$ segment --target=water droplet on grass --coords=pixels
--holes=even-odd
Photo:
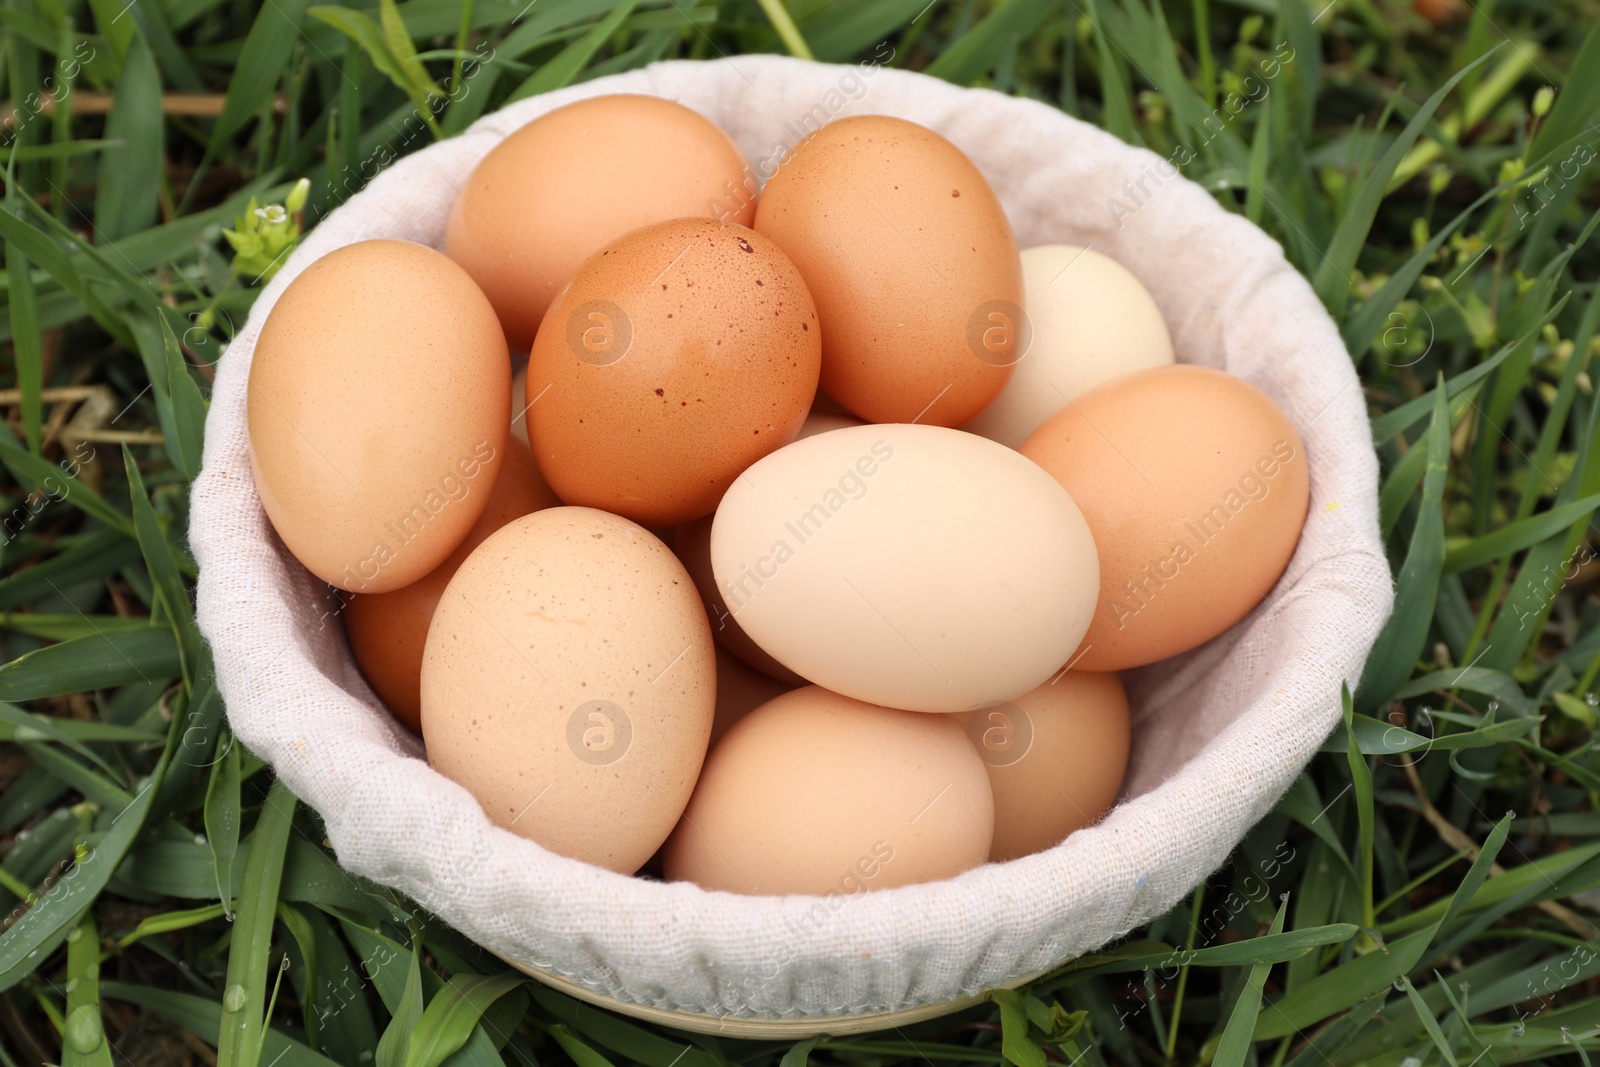
[[[241,1011],[246,1006],[247,994],[242,984],[236,983],[227,987],[223,999],[223,1007],[225,1012],[234,1013]]]

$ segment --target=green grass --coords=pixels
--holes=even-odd
[[[1589,239],[1600,214],[1600,41],[1596,0],[1469,0],[1461,21],[1436,29],[1398,0],[936,0],[668,0],[414,0],[373,10],[307,6],[306,0],[0,0],[0,97],[9,97],[5,169],[0,525],[0,902],[11,915],[0,943],[0,1065],[203,1064],[289,1067],[641,1062],[656,1067],[889,1063],[1403,1065],[1594,1061],[1600,1048],[1600,766],[1596,742],[1600,628],[1593,512],[1600,499],[1600,413],[1593,382],[1600,258]],[[1285,799],[1186,904],[1120,943],[983,1006],[895,1032],[794,1045],[699,1038],[625,1021],[523,980],[403,900],[339,873],[316,822],[251,754],[228,742],[205,645],[194,627],[184,526],[213,366],[280,251],[246,221],[307,178],[306,228],[360,187],[382,162],[452,134],[503,102],[664,58],[785,50],[833,61],[887,55],[895,65],[1041,99],[1157,151],[1279,240],[1339,322],[1366,389],[1383,468],[1382,513],[1399,603],[1337,733]]]

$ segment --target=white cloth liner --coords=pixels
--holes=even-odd
[[[516,103],[477,122],[464,134],[396,162],[315,228],[262,295],[219,366],[207,425],[203,471],[194,486],[190,538],[199,567],[198,611],[233,731],[320,814],[342,865],[412,896],[479,943],[624,1002],[723,1016],[781,1017],[886,1011],[949,1001],[1092,951],[1172,907],[1225,860],[1246,831],[1272,808],[1338,720],[1340,682],[1354,683],[1393,601],[1391,578],[1378,533],[1377,467],[1361,388],[1333,321],[1274,241],[1153,155],[1043,104],[892,69],[822,65],[768,55],[707,62],[667,62]],[[1137,723],[1125,800],[1105,820],[1046,852],[937,883],[827,898],[743,897],[615,874],[561,857],[492,825],[467,791],[433,772],[364,684],[328,611],[328,592],[285,551],[257,501],[250,472],[245,412],[248,371],[260,327],[287,284],[313,260],[352,241],[389,236],[441,247],[447,212],[464,177],[503,136],[546,111],[584,97],[622,91],[671,97],[720,123],[759,169],[822,118],[891,113],[932,127],[965,151],[994,185],[1022,245],[1086,243],[1126,264],[1156,296],[1182,360],[1223,368],[1259,386],[1292,416],[1312,464],[1310,511],[1297,554],[1265,603],[1228,633],[1195,652],[1129,675]],[[382,383],[351,382],[352,403],[370,402]]]

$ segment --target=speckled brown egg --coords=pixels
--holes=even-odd
[[[710,512],[732,481],[750,464],[796,438],[816,389],[822,351],[815,307],[801,275],[771,241],[745,227],[702,219],[679,219],[629,233],[586,261],[547,315],[531,352],[526,386],[529,436],[536,459],[554,491],[569,504],[600,507],[653,527],[685,522]]]
[[[351,651],[366,680],[390,711],[415,733],[421,731],[420,676],[426,637],[436,605],[451,578],[476,547],[511,520],[560,503],[541,477],[525,444],[511,436],[506,442],[504,458],[484,511],[464,540],[441,565],[414,583],[382,594],[348,594],[342,614]]]
[[[648,531],[621,517],[585,507],[554,507],[514,520],[484,541],[457,571],[440,599],[426,643],[422,672],[422,727],[430,765],[472,792],[492,822],[561,854],[631,875],[666,839],[691,794],[703,760],[714,715],[715,667],[711,634],[691,581],[669,549]]]
[[[1002,391],[1024,350],[1023,281],[1018,248],[1004,210],[981,173],[952,143],[920,125],[887,116],[860,116],[833,121],[805,141],[768,182],[756,210],[755,229],[771,237],[800,270],[815,297],[823,335],[822,389],[852,412],[872,422],[910,422],[957,427],[974,417]]]
[[[993,800],[984,765],[967,740],[958,717],[887,709],[810,686],[777,697],[739,719],[711,752],[694,795],[662,857],[666,879],[691,881],[705,888],[747,894],[850,893],[948,878],[986,861],[993,830]]]
[[[1072,832],[1099,821],[1116,802],[1126,772],[1130,743],[1129,708],[1123,683],[1116,674],[1068,670],[1052,681],[997,707],[962,714],[971,740],[987,768],[995,803],[995,832],[989,858],[998,863],[1056,846]]]
[[[719,127],[682,104],[652,96],[617,94],[591,98],[553,110],[518,129],[487,154],[462,185],[448,221],[444,248],[482,287],[500,317],[512,347],[523,351],[531,345],[545,311],[587,257],[630,230],[669,219],[694,216],[750,224],[758,185],[741,152]]]
[[[248,387],[247,415],[255,484],[267,516],[290,551],[317,577],[349,592],[383,593],[411,583],[439,566],[466,536],[485,506],[500,465],[510,417],[506,406],[511,374],[504,336],[488,302],[469,276],[448,258],[420,244],[375,239],[341,247],[312,263],[281,293],[256,342]]]

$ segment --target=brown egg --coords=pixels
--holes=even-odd
[[[375,239],[345,246],[312,263],[279,295],[256,344],[248,388],[248,422],[255,486],[272,525],[292,553],[316,576],[346,591],[383,593],[414,582],[443,563],[480,517],[498,473],[507,433],[510,366],[503,334],[486,299],[466,273],[444,255],[416,243]]]
[[[824,347],[821,387],[849,410],[870,421],[958,426],[973,418],[1001,392],[1025,347],[1021,336],[1023,281],[1018,249],[1005,213],[982,175],[954,145],[922,126],[883,115],[834,120],[801,144],[767,184],[757,209],[755,227],[782,247],[806,279],[816,300]]]
[[[484,541],[457,571],[440,599],[427,640],[422,669],[422,726],[430,765],[471,791],[492,821],[557,853],[631,875],[668,836],[694,787],[706,750],[716,700],[713,644],[702,608],[682,567],[663,543],[630,521],[595,509],[556,506],[514,520]]]
[[[792,690],[793,686],[775,679],[747,665],[719,646],[716,650],[717,684],[716,709],[710,740],[713,746],[731,726],[746,714],[770,700]]]
[[[994,798],[995,828],[989,859],[998,862],[1032,854],[1060,843],[1068,834],[1098,821],[1116,802],[1126,770],[1130,743],[1129,708],[1123,684],[1117,675],[1071,671],[1001,706],[964,714],[970,739],[987,768]]]
[[[727,650],[744,663],[771,678],[793,687],[807,684],[805,679],[784,666],[757,645],[745,632],[727,606],[713,574],[710,551],[710,538],[714,515],[707,516],[676,527],[674,549],[692,580],[704,604],[714,637],[720,648]]]
[[[448,221],[444,250],[478,282],[498,313],[511,347],[525,351],[532,343],[547,308],[586,258],[629,231],[668,219],[696,216],[748,225],[753,219],[756,181],[740,151],[720,128],[690,109],[666,99],[640,95],[606,95],[577,102],[542,115],[506,138],[480,162],[463,184]]]
[[[395,716],[414,732],[421,732],[420,678],[425,642],[434,610],[446,586],[460,566],[489,535],[516,518],[560,503],[542,479],[525,444],[508,438],[501,467],[482,515],[464,540],[440,566],[417,581],[392,592],[377,594],[348,594],[343,613],[347,638],[357,663],[370,686]]]
[[[702,219],[680,219],[631,232],[586,262],[548,313],[530,355],[527,385],[529,435],[536,459],[554,491],[567,503],[602,508],[654,527],[686,522],[710,512],[729,484],[751,463],[796,438],[815,392],[821,356],[815,308],[801,276],[771,241],[744,227]]]
[[[984,765],[966,739],[958,717],[884,709],[810,686],[775,698],[740,719],[711,751],[693,797],[663,854],[666,879],[690,881],[706,888],[748,894],[844,894],[947,878],[983,863],[988,855],[993,828],[993,801]]]
[[[1227,630],[1262,601],[1284,571],[1298,542],[1309,499],[1309,472],[1304,447],[1289,417],[1261,391],[1237,377],[1209,368],[1180,364],[1133,373],[1090,389],[1036,430],[1019,449],[1062,483],[1083,513],[1100,552],[1100,599],[1073,666],[1086,671],[1118,670],[1150,663],[1192,649]]]
[[[728,608],[713,576],[710,552],[710,535],[714,514],[678,526],[672,543],[675,551],[693,580],[705,606],[716,641],[745,664],[791,688],[807,684],[805,679],[784,666],[756,644],[744,631]],[[802,426],[797,440],[835,429],[863,425],[857,418],[813,409]]]
[[[529,444],[527,435],[526,414],[528,407],[526,396],[526,385],[527,367],[525,362],[516,369],[512,379],[510,434],[525,445]]]

